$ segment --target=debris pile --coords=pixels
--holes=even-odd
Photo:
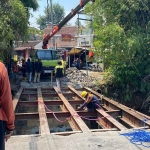
[[[79,84],[83,85],[81,86],[83,87],[87,86],[85,87],[91,87],[95,85],[96,78],[89,76],[88,76],[84,73],[79,70],[75,67],[70,67],[72,68],[68,68],[66,71],[67,79],[71,82]]]

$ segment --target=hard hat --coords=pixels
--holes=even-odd
[[[84,98],[87,94],[86,90],[85,92],[84,90],[81,94],[82,97]]]

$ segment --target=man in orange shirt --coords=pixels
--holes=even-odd
[[[10,85],[8,75],[6,68],[3,63],[0,62],[0,150],[4,150],[5,148],[5,143],[4,138],[7,141],[13,133],[14,127],[14,119],[15,119],[13,106],[12,102],[12,98]]]

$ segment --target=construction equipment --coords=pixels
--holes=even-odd
[[[78,13],[78,11],[80,11],[90,0],[80,0],[80,2],[77,6],[77,7],[74,8],[76,9],[72,9],[70,13],[57,25],[55,26],[49,34],[45,36],[43,40],[43,44],[42,48],[45,49],[47,49],[47,46],[48,42],[50,39],[51,38],[61,29],[64,25]],[[95,2],[95,0],[91,0],[93,2]]]

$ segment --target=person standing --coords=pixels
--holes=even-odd
[[[30,58],[28,58],[26,65],[27,76],[28,78],[28,82],[31,83],[32,77],[33,68],[32,64],[30,60]]]
[[[59,94],[60,93],[61,93],[62,79],[64,75],[64,69],[62,65],[62,62],[60,61],[58,61],[58,64],[55,68],[55,72],[56,82]]]
[[[15,83],[18,76],[19,70],[19,66],[18,68],[17,62],[14,62],[13,71],[14,79],[14,83]]]
[[[61,62],[62,62],[62,64],[64,71],[64,75],[65,77],[66,69],[66,60],[63,58]]]
[[[26,81],[26,63],[24,59],[22,59],[22,72],[23,80]]]
[[[11,136],[13,134],[14,126],[14,122],[15,118],[13,106],[12,102],[12,98],[10,85],[7,71],[3,63],[0,62],[0,150],[4,150],[5,148],[5,140],[7,141]]]
[[[38,81],[37,82],[39,83],[42,70],[42,64],[41,59],[37,59],[39,60],[35,63],[35,73],[34,82]]]

